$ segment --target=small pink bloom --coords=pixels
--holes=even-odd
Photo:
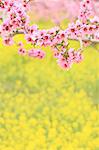
[[[23,47],[23,43],[21,41],[20,43],[19,41],[18,46]]]
[[[25,56],[26,54],[26,50],[22,48],[19,48],[18,53],[20,55]]]
[[[29,57],[37,58],[42,59],[45,57],[45,52],[41,50],[37,49],[31,49],[33,50],[29,50],[28,53]]]
[[[83,56],[80,51],[75,51],[74,55],[74,59],[75,63],[79,63],[83,60]]]
[[[3,41],[4,43],[4,44],[9,46],[12,45],[14,44],[12,43],[14,43],[12,38],[8,37],[6,39],[5,37]]]
[[[71,67],[72,63],[67,61],[62,55],[57,61],[59,66],[63,69],[69,70]]]

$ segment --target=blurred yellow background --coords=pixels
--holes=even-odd
[[[92,47],[86,48],[84,54],[84,61],[79,64],[73,65],[72,69],[68,71],[65,71],[59,68],[56,62],[51,53],[50,47],[44,48],[47,53],[47,57],[43,60],[31,59],[26,57],[22,57],[17,54],[17,46],[15,45],[10,47],[2,45],[2,41],[0,39],[0,150],[99,150],[99,53]],[[15,36],[15,41],[21,41],[25,42],[22,35]],[[71,46],[76,48],[80,46],[78,42],[72,42]],[[32,46],[25,44],[27,50]],[[45,27],[45,25],[41,22],[40,27]],[[49,23],[47,23],[46,28],[48,27]]]

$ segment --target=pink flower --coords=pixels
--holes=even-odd
[[[37,58],[42,59],[45,57],[45,52],[41,50],[37,49],[31,49],[33,50],[29,50],[28,53],[29,57]]]
[[[75,24],[74,23],[70,23],[72,24],[69,24],[68,32],[70,35],[70,36],[74,37],[76,32]]]
[[[19,48],[18,53],[20,55],[25,56],[26,54],[26,50],[22,48]]]
[[[83,56],[80,51],[75,51],[74,54],[74,62],[79,63],[83,60]]]
[[[37,25],[33,25],[33,26],[28,27],[28,34],[31,34],[35,31],[37,31],[38,27]]]
[[[73,59],[74,57],[74,49],[72,48],[71,47],[68,51],[68,56]]]
[[[7,38],[4,37],[3,41],[5,45],[6,45],[10,46],[14,44],[12,43],[14,43],[12,38],[10,37],[5,37]]]
[[[37,50],[38,52],[37,58],[42,59],[45,57],[45,52],[40,50]]]
[[[68,61],[63,57],[60,57],[57,61],[59,66],[63,69],[69,70],[71,67],[71,63],[70,62],[66,62]]]
[[[31,41],[33,41],[31,36],[27,34],[25,35],[27,36],[25,36],[28,43],[32,42],[31,43],[33,42]]]
[[[22,42],[20,42],[19,41],[18,46],[23,47],[24,46]]]
[[[57,49],[55,48],[54,47],[53,54],[55,58],[59,58],[59,53]]]
[[[85,47],[86,47],[90,45],[92,43],[89,41],[83,41],[84,48]]]
[[[81,31],[84,36],[85,35],[89,33],[88,26],[89,25],[84,24],[83,26],[82,24]]]
[[[72,48],[68,49],[70,50],[63,52],[65,53],[60,53],[57,58],[59,59],[57,61],[59,66],[64,69],[69,70],[73,64],[74,63],[78,63],[82,61],[83,57],[80,50],[78,51],[76,51]]]

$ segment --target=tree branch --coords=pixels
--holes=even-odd
[[[86,42],[90,41],[89,42],[95,43],[99,43],[99,40],[95,39],[93,39],[83,38],[82,41]],[[79,37],[78,39],[76,38],[69,38],[67,39],[72,40],[79,41]]]
[[[78,38],[73,38],[69,37],[68,40],[80,41],[81,46],[82,48],[82,42],[91,42],[96,44],[99,43],[99,40],[95,39],[85,38],[82,39]],[[18,34],[24,34],[24,32],[22,31],[19,31],[15,32],[13,35],[12,33],[12,37]]]
[[[33,0],[26,0],[26,3],[28,3],[32,1]]]

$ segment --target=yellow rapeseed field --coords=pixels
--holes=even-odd
[[[84,56],[85,57],[83,62],[79,64],[74,65],[72,69],[68,71],[64,71],[57,66],[56,61],[52,56],[51,51],[49,47],[44,50],[48,53],[44,60],[31,59],[26,57],[22,57],[17,54],[17,46],[15,45],[10,47],[2,45],[1,39],[0,41],[0,150],[99,150],[99,54],[94,48],[90,47],[85,49]],[[23,36],[19,35],[15,37],[15,41],[23,40]],[[72,45],[76,48],[79,46],[77,42],[73,42]],[[26,45],[27,49],[31,47]]]

